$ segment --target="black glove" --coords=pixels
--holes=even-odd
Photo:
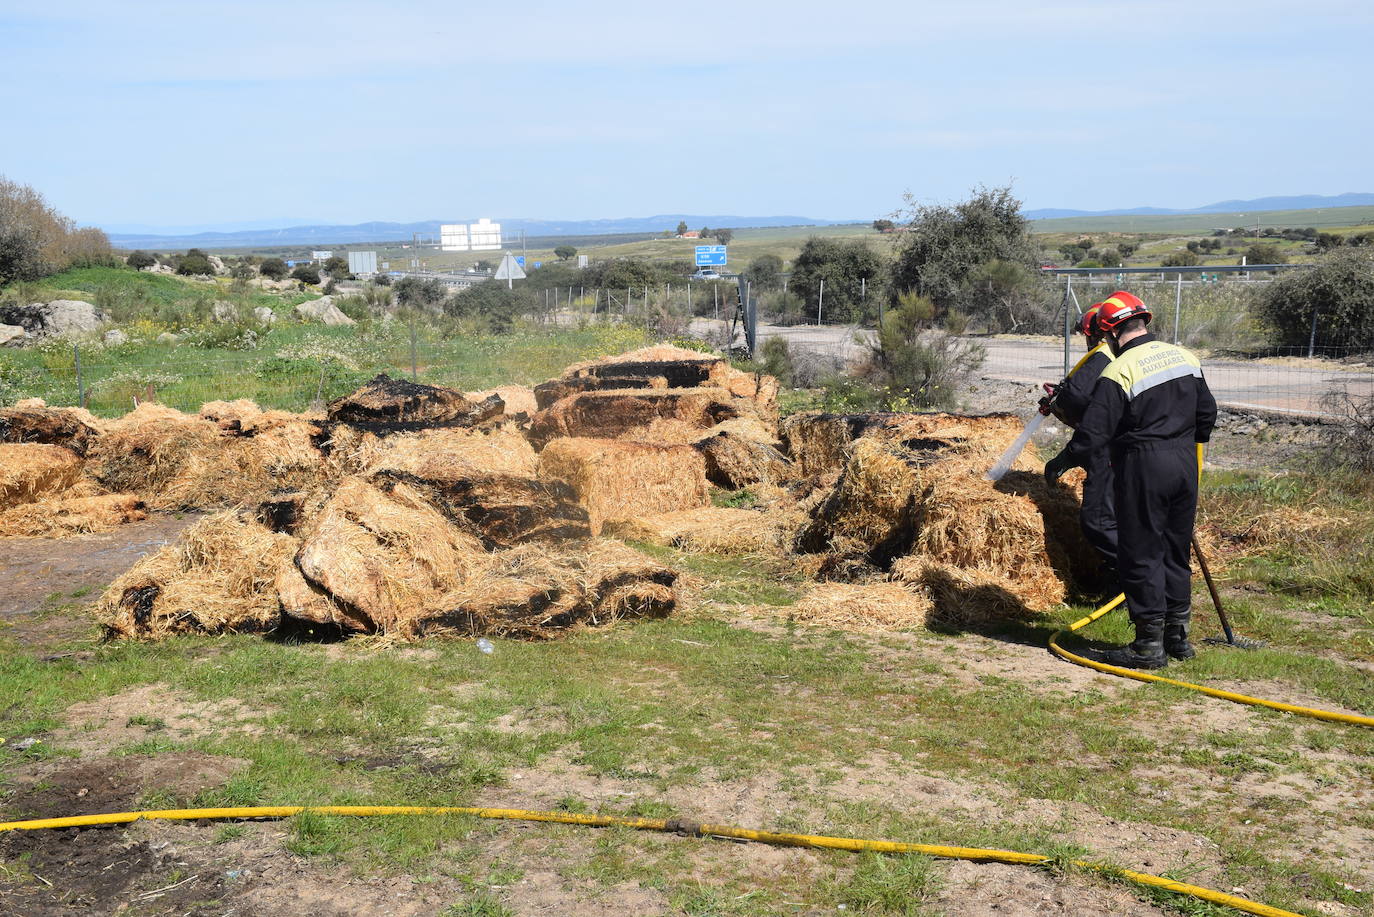
[[[1044,469],[1044,475],[1047,485],[1055,485],[1061,476],[1074,467],[1078,467],[1078,463],[1071,457],[1066,449],[1047,462]]]

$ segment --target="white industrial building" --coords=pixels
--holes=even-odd
[[[475,224],[444,224],[440,226],[440,246],[442,251],[450,252],[499,250],[501,246],[501,225],[483,217]]]

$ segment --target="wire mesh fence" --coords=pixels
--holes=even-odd
[[[150,396],[187,410],[209,400],[251,397],[266,406],[302,410],[342,394],[377,371],[475,391],[506,382],[536,382],[553,376],[575,358],[630,348],[647,340],[695,337],[720,348],[742,348],[746,338],[738,309],[741,285],[758,307],[757,344],[779,336],[817,369],[810,376],[859,367],[871,353],[888,303],[860,286],[844,311],[827,311],[825,300],[803,301],[784,286],[759,291],[731,281],[631,286],[613,289],[564,286],[534,291],[534,308],[515,335],[469,335],[423,321],[375,321],[341,329],[295,325],[255,338],[251,328],[238,337],[197,343],[193,336],[173,346],[74,344],[56,339],[0,357],[0,401],[35,395],[55,405],[85,404],[100,413],[117,413]],[[1352,337],[1332,334],[1316,315],[1304,340],[1277,341],[1255,307],[1257,295],[1271,280],[1266,276],[1214,279],[1179,274],[1162,278],[1100,276],[1045,278],[1035,295],[1016,305],[1009,320],[995,308],[967,317],[958,332],[983,348],[982,377],[1026,384],[1058,380],[1083,351],[1084,339],[1071,331],[1082,311],[1123,285],[1140,295],[1153,310],[1152,330],[1159,337],[1198,350],[1217,398],[1232,407],[1310,414],[1324,413],[1323,399],[1334,391],[1374,398],[1374,357]],[[531,346],[531,335],[546,343]]]

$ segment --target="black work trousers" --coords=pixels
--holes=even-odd
[[[1117,567],[1118,537],[1114,495],[1113,470],[1107,450],[1099,450],[1090,460],[1086,468],[1087,476],[1083,484],[1080,522],[1085,538],[1101,557],[1104,567],[1114,575]]]
[[[1137,445],[1125,450],[1112,449],[1118,545],[1118,568],[1131,619],[1138,628],[1154,629],[1167,624],[1187,624],[1191,598],[1190,549],[1197,503],[1198,477],[1195,446],[1192,442],[1169,441]]]

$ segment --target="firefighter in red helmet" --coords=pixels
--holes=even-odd
[[[1120,290],[1104,300],[1097,321],[1116,357],[1095,384],[1089,405],[1066,451],[1046,466],[1046,478],[1054,480],[1068,468],[1088,462],[1094,453],[1107,448],[1113,471],[1118,571],[1136,633],[1134,642],[1103,654],[1104,662],[1137,669],[1162,669],[1170,658],[1187,659],[1195,654],[1188,637],[1191,602],[1190,550],[1197,502],[1198,474],[1196,444],[1208,442],[1216,420],[1216,405],[1196,357],[1186,349],[1157,340],[1147,329],[1152,314],[1137,296]]]

